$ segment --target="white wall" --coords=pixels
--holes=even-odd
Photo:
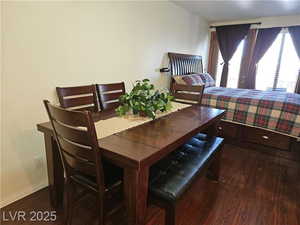
[[[58,2],[23,2],[2,2],[3,68],[2,74],[3,84],[3,98],[1,104],[3,111],[1,129],[3,143],[1,147],[1,207],[48,184],[47,179],[43,135],[36,130],[36,124],[48,120],[41,100],[56,101],[55,92],[55,86],[67,86],[124,81],[129,88],[136,79],[148,77],[160,87],[168,87],[169,77],[156,71],[163,63],[164,54],[169,51],[176,52],[202,54],[206,60],[208,37],[208,26],[206,22],[170,2],[110,3]],[[38,166],[40,157],[42,161],[42,166]]]
[[[263,23],[262,24],[258,26],[254,25],[256,27],[260,28],[279,27],[291,26],[296,25],[300,25],[300,15],[295,15],[291,16],[287,16],[269,17],[263,17],[254,19],[244,20],[224,21],[222,21],[209,24],[212,25],[216,26],[220,25],[239,24],[246,23],[259,22]]]
[[[0,59],[0,94],[0,103],[1,101],[0,108],[0,127],[1,125],[0,134],[0,169],[1,172],[2,170],[1,166],[3,161],[2,160],[2,151],[3,147],[2,142],[2,95],[3,97],[2,92],[3,88],[2,87],[3,82],[2,81],[3,76],[2,75],[2,67],[3,69],[2,60],[3,57],[2,52],[3,54],[2,47],[2,33],[0,36],[0,48],[1,52]],[[0,196],[1,197],[0,202],[1,202],[2,196],[1,198],[2,189],[2,185],[1,183],[2,179],[2,175],[0,171]],[[0,31],[2,31],[2,16],[0,16]],[[2,15],[2,5],[0,2],[0,15]],[[1,203],[0,205],[1,208]]]

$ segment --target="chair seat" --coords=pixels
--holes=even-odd
[[[166,157],[161,160],[151,168],[150,173],[150,190],[151,194],[159,198],[169,201],[176,201],[187,189],[192,181],[197,176],[200,171],[205,168],[218,150],[224,139],[217,137],[208,138],[206,135],[199,133],[183,145]]]
[[[119,183],[123,180],[123,171],[121,168],[117,167],[109,162],[105,160],[103,160],[103,167],[104,173],[105,185],[106,189],[109,189],[115,185]],[[75,181],[89,185],[91,187],[96,189],[97,188],[96,177],[92,175],[89,176],[85,174],[81,174],[77,173],[76,175],[72,176],[72,177]]]

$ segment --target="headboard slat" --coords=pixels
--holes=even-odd
[[[170,62],[171,75],[184,75],[192,73],[203,73],[203,70],[202,57],[198,55],[193,55],[174,53],[168,53],[169,58]]]

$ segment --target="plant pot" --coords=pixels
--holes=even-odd
[[[140,111],[139,114],[141,117],[147,117],[147,116],[146,112],[142,111]]]

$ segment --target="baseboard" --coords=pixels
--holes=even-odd
[[[8,198],[3,200],[1,198],[0,207],[1,208],[2,208],[10,204],[23,198],[48,186],[48,182],[46,179],[45,181],[34,187],[28,188],[24,190],[23,191],[11,196],[11,197]]]

